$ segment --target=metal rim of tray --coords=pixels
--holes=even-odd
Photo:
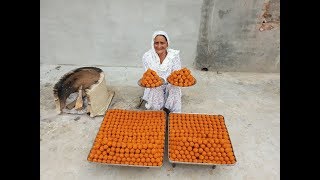
[[[158,168],[162,167],[164,163],[163,160],[164,162],[165,152],[165,143],[166,137],[165,139],[166,125],[167,127],[166,122],[166,116],[164,116],[163,119],[165,120],[164,123],[165,124],[164,131],[164,141],[163,139],[164,143],[162,156],[162,162],[161,166],[144,166],[138,165],[122,164],[114,164],[108,163],[96,162],[88,160],[88,159],[90,155],[90,153],[94,144],[94,141],[91,147],[87,157],[87,161],[90,161],[88,162],[102,165],[115,166],[133,167],[137,167],[152,168]],[[160,110],[147,110],[150,111],[156,111],[165,113],[164,111]],[[143,111],[141,110],[126,110],[129,111]],[[100,128],[102,123],[103,123],[104,119],[101,123],[99,127]],[[97,135],[99,131],[98,131],[95,137],[95,139]],[[113,109],[108,109],[111,110],[115,110]],[[105,117],[107,112],[106,110]],[[103,120],[104,118],[105,118],[104,116]]]
[[[163,162],[161,166],[146,166],[136,165],[122,164],[116,164],[104,163],[89,161],[91,163],[99,164],[104,165],[113,166],[117,166],[132,167],[140,167],[144,168],[142,167],[147,168],[159,168],[163,166]]]
[[[184,164],[199,165],[217,166],[222,166],[220,165],[227,166],[235,166],[233,165],[237,164],[237,158],[236,158],[232,144],[231,138],[230,138],[228,130],[226,126],[226,130],[228,133],[229,138],[230,142],[234,157],[235,157],[235,163],[231,164],[221,164],[205,163],[200,163],[188,162],[178,161],[174,161],[170,159],[170,142],[169,138],[170,134],[170,128],[169,123],[171,111],[168,116],[168,147],[168,159],[170,163],[180,164]],[[171,113],[174,114],[195,114],[212,115],[214,114],[200,113]],[[224,115],[223,118],[224,120]],[[222,116],[221,114],[220,116]]]

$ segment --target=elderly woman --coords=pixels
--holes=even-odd
[[[154,88],[145,88],[143,98],[146,102],[145,107],[152,110],[159,110],[164,109],[167,113],[168,111],[175,112],[181,112],[181,91],[180,87],[173,86],[167,82],[167,78],[173,71],[181,69],[181,65],[179,53],[179,50],[176,50],[168,48],[170,44],[169,38],[166,32],[162,31],[155,31],[152,37],[151,45],[151,49],[144,53],[142,60],[145,71],[149,68],[157,72],[158,75],[165,80],[165,83],[161,86]]]

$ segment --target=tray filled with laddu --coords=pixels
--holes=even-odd
[[[91,162],[109,165],[129,166],[140,167],[161,167],[163,163],[165,134],[166,125],[165,112],[163,111],[146,111],[130,110],[112,109],[107,111],[104,117],[87,158],[87,160]]]
[[[223,165],[233,165],[237,162],[232,145],[231,140],[225,123],[224,116],[220,115],[200,114],[170,113],[168,121],[168,157],[170,163],[195,164],[200,165]]]

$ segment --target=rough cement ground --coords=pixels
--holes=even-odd
[[[40,71],[40,153],[40,178],[44,180],[69,180],[78,179],[82,180],[111,179],[211,179],[250,179],[269,180],[280,179],[280,73],[257,73],[223,72],[219,75],[215,72],[207,72],[199,71],[189,67],[197,80],[197,84],[192,87],[182,89],[182,112],[189,113],[199,113],[220,114],[224,116],[238,163],[233,166],[217,166],[215,170],[209,166],[177,164],[174,169],[168,159],[167,149],[165,151],[164,162],[162,168],[147,168],[112,166],[90,163],[86,159],[103,118],[102,116],[91,118],[87,115],[63,114],[57,115],[53,98],[53,87],[60,77],[71,70],[82,66],[48,65],[40,64]],[[134,109],[139,102],[139,98],[144,90],[136,84],[142,73],[142,68],[108,67],[99,67],[104,71],[108,87],[116,92],[109,108]]]

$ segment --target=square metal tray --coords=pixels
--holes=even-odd
[[[230,139],[231,146],[235,159],[235,163],[231,164],[222,164],[206,163],[197,163],[191,162],[175,161],[171,160],[169,155],[170,149],[170,138],[169,140],[170,134],[170,125],[169,127],[170,120],[170,116],[171,112],[170,114],[169,112],[167,125],[168,129],[168,138],[167,136],[168,142],[168,159],[170,163],[179,164],[185,164],[200,165],[217,166],[222,166],[220,165],[229,166],[233,166],[237,163],[237,159],[235,155],[233,145],[232,147],[232,142],[230,136],[229,137],[229,141]],[[198,114],[209,115],[213,115],[215,114],[198,113],[171,113],[174,114]],[[229,134],[227,127],[226,126],[226,130],[228,133]],[[221,114],[220,116],[222,116]],[[224,116],[223,117],[224,119]]]
[[[132,167],[136,167],[153,168],[159,168],[163,166],[163,161],[161,166],[144,166],[138,165],[122,164],[116,164],[106,163],[90,161],[88,159],[89,156],[93,146],[94,146],[95,142],[93,142],[89,153],[87,157],[87,161],[89,161],[91,163],[104,165],[119,166]],[[166,132],[165,134],[167,124],[166,123],[166,115],[164,115],[164,119],[163,119],[165,124],[164,129],[164,139],[163,137],[164,144],[162,158],[163,156],[162,161],[164,160],[165,146],[165,138],[166,140],[165,136]],[[155,110],[127,110],[130,111],[140,111],[138,112],[147,111],[157,111]],[[103,123],[105,118],[106,118],[107,114],[107,112],[106,111],[105,116],[102,121],[101,124]],[[95,139],[97,135],[99,131],[99,130],[98,131],[95,137]],[[158,111],[161,112],[166,113],[163,111]],[[100,129],[101,125],[100,125],[99,129]],[[114,109],[109,109],[112,110]],[[123,110],[122,108],[121,110]]]

